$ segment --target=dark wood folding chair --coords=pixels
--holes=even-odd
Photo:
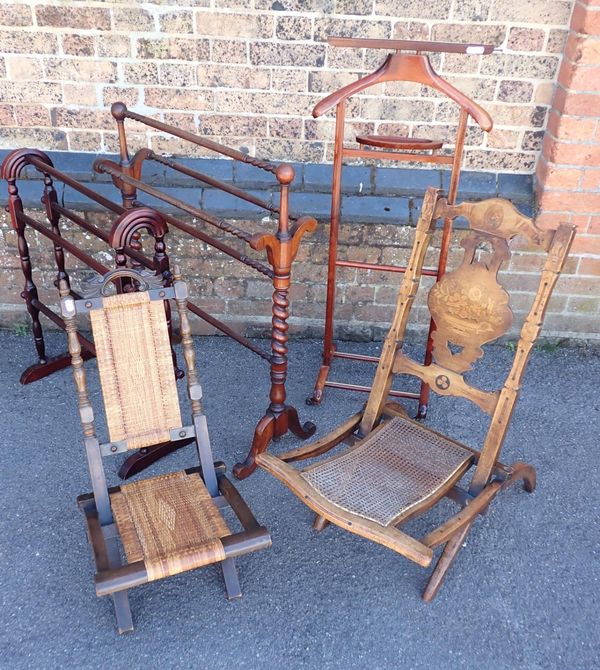
[[[315,528],[320,530],[330,522],[390,548],[426,568],[432,561],[435,547],[446,545],[422,595],[427,602],[435,596],[448,570],[477,516],[485,513],[498,492],[521,480],[529,493],[535,488],[535,470],[521,461],[506,467],[498,460],[532,346],[540,332],[546,306],[570,248],[575,228],[564,223],[555,230],[541,231],[531,219],[521,216],[509,201],[498,199],[451,205],[432,188],[427,191],[417,228],[412,254],[400,290],[393,321],[385,341],[372,388],[365,409],[316,442],[278,456],[261,454],[256,461],[290,488],[307,505],[316,512]],[[483,356],[482,346],[505,334],[513,321],[508,294],[498,281],[498,269],[510,256],[509,242],[518,235],[524,236],[532,247],[547,254],[538,289],[520,333],[512,366],[501,390],[492,392],[477,388],[463,378],[474,362]],[[439,395],[466,397],[491,417],[491,424],[480,452],[411,420],[399,404],[386,402],[394,374],[409,374],[428,384]],[[436,327],[433,337],[433,362],[426,366],[412,359],[401,350],[409,313],[418,289],[425,256],[437,219],[464,217],[470,226],[461,243],[465,251],[462,263],[433,286],[428,295],[428,307]],[[446,496],[460,505],[460,510],[439,526],[417,540],[399,528],[409,520],[425,512]],[[345,442],[350,447],[299,471],[287,463],[318,456]],[[473,468],[467,489],[458,483]]]
[[[271,540],[267,530],[258,523],[236,489],[226,477],[224,463],[213,461],[206,420],[201,403],[202,394],[195,365],[195,356],[186,306],[187,288],[176,271],[173,287],[161,286],[162,279],[125,268],[107,273],[82,300],[74,300],[65,281],[60,284],[61,309],[65,322],[93,492],[79,497],[78,504],[85,514],[88,533],[96,565],[95,585],[97,596],[111,595],[114,601],[118,630],[122,633],[133,629],[127,594],[128,588],[214,563],[221,563],[228,598],[242,596],[233,557],[270,546]],[[107,487],[102,458],[131,449],[149,448],[153,445],[195,437],[200,466],[111,488]],[[99,443],[94,424],[94,414],[89,400],[76,320],[76,315],[89,313],[94,338],[109,436],[109,442]],[[187,390],[191,406],[192,424],[182,424],[165,309],[169,299],[174,299],[179,315],[183,352],[187,370]],[[231,532],[221,512],[226,505],[231,507],[244,530]],[[110,284],[123,281],[140,290],[110,295]]]

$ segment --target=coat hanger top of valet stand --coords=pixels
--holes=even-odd
[[[463,53],[467,55],[484,55],[492,53],[496,48],[492,45],[426,41],[329,37],[328,44],[338,47],[363,48],[393,50],[379,68],[370,74],[334,92],[319,102],[312,111],[315,118],[324,114],[344,100],[357,93],[376,84],[388,81],[408,81],[423,84],[439,91],[465,109],[482,129],[489,132],[492,127],[492,119],[484,109],[457,89],[435,72],[425,52],[450,53]],[[409,51],[416,53],[402,53]]]

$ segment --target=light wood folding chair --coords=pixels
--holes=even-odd
[[[214,563],[221,563],[228,598],[242,596],[233,557],[270,546],[271,540],[267,530],[258,523],[236,489],[226,477],[224,464],[213,460],[205,416],[201,406],[202,391],[198,380],[190,326],[187,315],[187,287],[176,271],[173,287],[162,287],[161,279],[126,268],[107,273],[82,300],[74,300],[65,281],[60,284],[61,309],[65,322],[93,492],[79,497],[78,504],[85,514],[88,534],[96,566],[95,584],[97,596],[111,595],[114,601],[118,630],[122,633],[133,629],[127,594],[129,588]],[[200,466],[115,487],[108,489],[102,462],[103,457],[127,451],[195,437]],[[77,314],[89,313],[94,338],[109,437],[109,442],[99,443],[94,424],[94,414],[89,400],[76,320]],[[169,298],[175,301],[180,322],[183,352],[187,370],[187,390],[191,405],[192,423],[184,426],[181,417],[165,310]],[[220,511],[227,506],[231,507],[244,529],[232,533]],[[109,285],[124,282],[139,289],[133,292],[110,295]]]
[[[532,220],[523,216],[506,200],[496,199],[451,205],[431,187],[426,194],[411,256],[400,290],[392,324],[384,343],[371,392],[364,410],[318,441],[278,456],[262,454],[256,458],[259,465],[277,477],[317,514],[314,527],[322,530],[328,522],[384,545],[425,567],[431,564],[435,547],[446,545],[423,593],[424,600],[432,600],[477,516],[485,513],[498,492],[521,480],[529,493],[536,487],[534,467],[518,461],[507,467],[498,460],[532,346],[539,335],[548,300],[568,254],[575,228],[564,223],[555,230],[540,231]],[[520,334],[512,366],[501,390],[492,392],[477,388],[463,378],[474,362],[483,356],[482,346],[506,333],[512,322],[509,295],[497,280],[498,269],[510,256],[509,242],[518,235],[524,236],[531,247],[547,254],[539,285]],[[482,449],[477,451],[410,419],[400,405],[386,401],[394,374],[409,374],[428,384],[439,395],[466,397],[492,418]],[[410,358],[401,350],[409,313],[418,289],[425,256],[437,219],[464,217],[470,226],[461,243],[465,251],[461,266],[445,275],[428,293],[428,307],[436,327],[433,336],[433,362],[426,366]],[[456,514],[418,540],[399,529],[404,523],[429,509],[446,496],[461,507]],[[299,471],[288,463],[318,456],[345,442],[350,447]],[[467,490],[458,484],[472,467],[472,474]]]

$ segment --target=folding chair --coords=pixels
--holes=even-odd
[[[574,226],[563,224],[556,230],[541,231],[532,220],[522,216],[507,200],[497,199],[451,205],[431,187],[426,194],[411,256],[400,290],[393,322],[384,343],[373,386],[364,409],[318,441],[277,457],[261,453],[256,462],[283,482],[317,515],[314,526],[319,531],[329,522],[381,544],[426,567],[432,562],[435,547],[446,545],[422,595],[427,602],[434,597],[476,517],[485,513],[497,493],[520,480],[530,493],[536,484],[534,467],[518,461],[507,467],[498,460],[517,397],[524,369],[541,326],[550,295],[567,256],[574,233]],[[509,241],[518,235],[524,236],[531,247],[547,254],[536,295],[522,327],[512,366],[501,390],[492,392],[477,388],[463,378],[474,362],[483,356],[482,346],[505,334],[512,323],[509,295],[496,278],[499,268],[510,256]],[[386,402],[394,373],[413,375],[441,395],[466,397],[492,418],[481,452],[412,421],[400,405]],[[470,225],[462,241],[464,257],[459,267],[443,276],[428,292],[428,307],[436,327],[433,337],[433,362],[426,366],[410,358],[401,350],[407,321],[419,284],[425,256],[437,219],[465,217]],[[417,540],[398,527],[428,510],[446,496],[462,508],[438,527]],[[350,447],[299,471],[287,463],[318,456],[345,442]],[[472,467],[468,490],[458,484]]]
[[[134,630],[126,592],[129,588],[214,563],[221,563],[228,598],[242,596],[233,557],[270,546],[271,540],[266,528],[260,526],[235,488],[226,477],[224,463],[213,461],[206,421],[201,404],[202,393],[195,366],[195,356],[186,306],[187,288],[176,270],[173,287],[162,287],[160,278],[125,268],[108,272],[83,299],[74,300],[65,281],[60,284],[61,309],[65,322],[93,492],[78,498],[78,504],[85,514],[88,534],[96,566],[95,584],[97,596],[112,595],[119,633]],[[149,448],[153,445],[195,437],[200,466],[107,489],[102,458],[131,449]],[[89,400],[75,316],[89,312],[93,333],[110,441],[101,444],[96,436],[93,411]],[[182,425],[165,311],[167,299],[174,299],[179,317],[192,417],[191,425]],[[229,504],[245,530],[232,533],[220,512]],[[111,283],[124,281],[133,292],[109,295]],[[126,559],[122,563],[120,545]]]

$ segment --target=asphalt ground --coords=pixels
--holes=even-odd
[[[213,566],[133,589],[129,595],[137,631],[121,638],[116,634],[111,600],[94,596],[91,554],[75,497],[89,488],[72,380],[68,369],[27,387],[19,385],[19,372],[34,360],[30,338],[3,331],[0,335],[0,379],[2,418],[0,548],[0,665],[4,668],[287,668],[467,668],[588,669],[600,666],[599,584],[600,454],[600,354],[594,349],[545,347],[534,351],[503,453],[504,463],[525,458],[538,469],[538,488],[532,496],[516,488],[502,494],[473,528],[437,599],[426,605],[419,597],[430,573],[389,550],[332,526],[318,535],[311,529],[312,513],[280,483],[261,470],[237,485],[257,516],[272,532],[273,548],[237,560],[244,596],[236,602],[226,601],[220,572]],[[265,362],[226,338],[197,338],[196,343],[214,454],[230,466],[247,453],[255,424],[267,405],[268,377]],[[320,436],[362,406],[365,395],[329,390],[321,407],[306,407],[304,400],[311,390],[319,362],[319,342],[300,340],[290,343],[289,401],[299,409],[302,419],[316,421]],[[434,397],[426,423],[476,447],[485,431],[485,415],[464,401]],[[368,383],[373,373],[372,365],[338,361],[333,378]],[[149,475],[195,465],[193,447],[186,447],[150,468]],[[491,346],[485,360],[490,369],[504,369],[512,360],[508,346]],[[412,532],[421,534],[449,510],[438,510],[411,525]],[[99,390],[94,362],[87,364],[93,403],[99,405]],[[52,332],[47,339],[50,354],[64,349],[64,335]],[[116,483],[121,456],[106,460],[109,482]],[[502,377],[482,372],[474,377],[489,389]],[[273,453],[299,444],[296,438],[286,437],[272,446]],[[377,344],[348,344],[346,349],[377,352]]]

